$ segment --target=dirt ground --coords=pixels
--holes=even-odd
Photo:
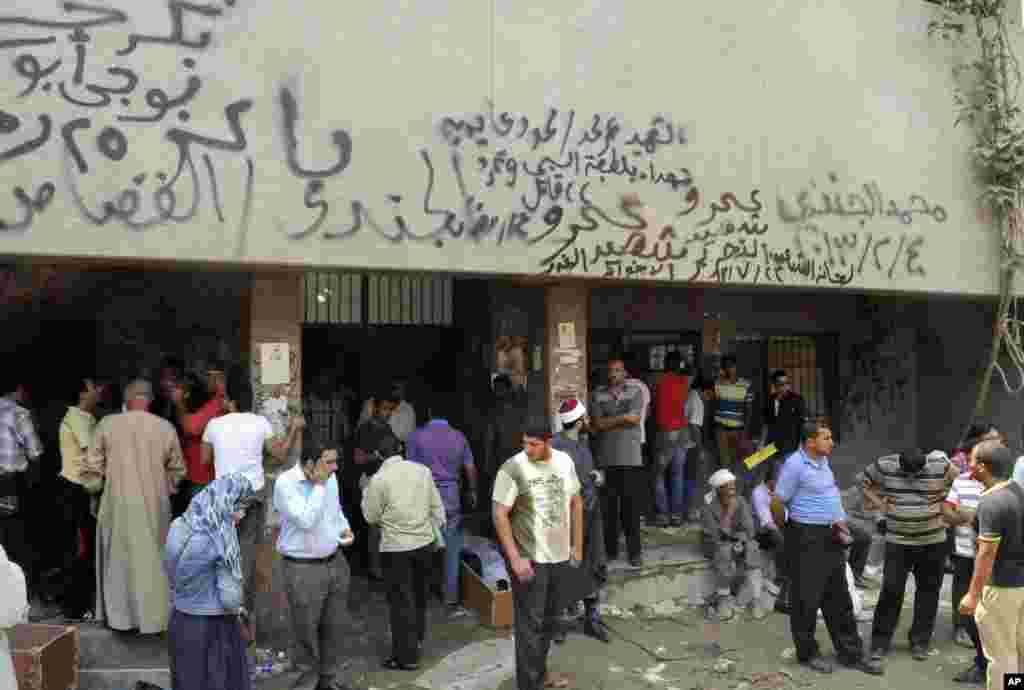
[[[696,610],[670,603],[651,609],[605,615],[614,639],[607,645],[583,636],[578,628],[573,629],[565,645],[553,645],[549,666],[551,670],[571,674],[574,688],[601,690],[777,690],[795,688],[879,689],[891,687],[961,688],[951,677],[971,663],[972,651],[953,644],[948,596],[944,596],[930,660],[916,661],[910,658],[907,637],[911,614],[912,597],[908,596],[884,677],[875,677],[840,667],[829,677],[801,668],[794,659],[787,617],[773,612],[759,622],[740,617],[720,626],[719,638],[723,654],[717,658],[709,657],[704,646],[713,630],[707,628]],[[379,658],[360,659],[348,681],[358,688],[382,690],[515,690],[515,680],[510,677],[489,684],[476,682],[473,668],[494,670],[488,659],[478,659],[457,678],[437,686],[423,682],[424,674],[449,655],[473,643],[502,637],[469,617],[447,621],[440,611],[434,611],[420,672],[391,672],[379,668]],[[387,651],[387,634],[380,594],[375,592],[363,611],[380,655]],[[831,654],[831,645],[823,623],[819,621],[818,638],[826,655]],[[259,685],[263,688],[288,688],[288,675]],[[860,624],[862,635],[868,640],[870,621]],[[507,657],[503,661],[507,673],[512,673]],[[867,592],[868,605],[878,592]]]

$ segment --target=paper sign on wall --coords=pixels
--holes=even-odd
[[[265,343],[261,346],[261,385],[278,385],[290,383],[290,347],[288,343]]]
[[[559,349],[573,349],[576,347],[575,322],[562,322],[558,324],[559,344]]]

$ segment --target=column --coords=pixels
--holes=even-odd
[[[589,358],[588,350],[589,328],[589,287],[581,283],[565,283],[547,287],[545,296],[546,326],[545,368],[546,374],[546,397],[549,415],[554,416],[563,400],[577,396],[586,404],[588,400]]]
[[[248,316],[242,342],[247,343],[254,397],[254,412],[267,416],[277,433],[286,433],[291,416],[300,410],[302,390],[301,362],[302,330],[304,318],[304,295],[302,273],[268,272],[253,275],[246,305]],[[279,531],[279,516],[272,511],[274,481],[280,472],[292,466],[301,455],[301,446],[293,449],[290,459],[283,467],[268,463],[266,469],[267,524],[256,567],[256,609],[253,613],[256,622],[258,643],[262,646],[288,649],[291,638],[289,614],[280,565],[275,546]],[[284,383],[266,383],[263,375],[262,356],[264,345],[278,346],[288,345],[288,381]]]

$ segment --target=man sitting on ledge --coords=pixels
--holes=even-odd
[[[706,495],[702,521],[704,552],[706,557],[710,559],[715,580],[714,613],[720,621],[730,620],[734,614],[733,586],[742,577],[741,586],[748,586],[752,596],[749,608],[754,619],[761,619],[766,615],[760,605],[762,578],[760,557],[751,508],[746,499],[737,493],[735,474],[724,468],[715,472],[708,481],[713,491]]]

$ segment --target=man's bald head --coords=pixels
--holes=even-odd
[[[152,402],[153,398],[153,389],[151,384],[147,381],[143,379],[136,379],[127,385],[124,390],[124,401],[129,410],[147,410]]]

